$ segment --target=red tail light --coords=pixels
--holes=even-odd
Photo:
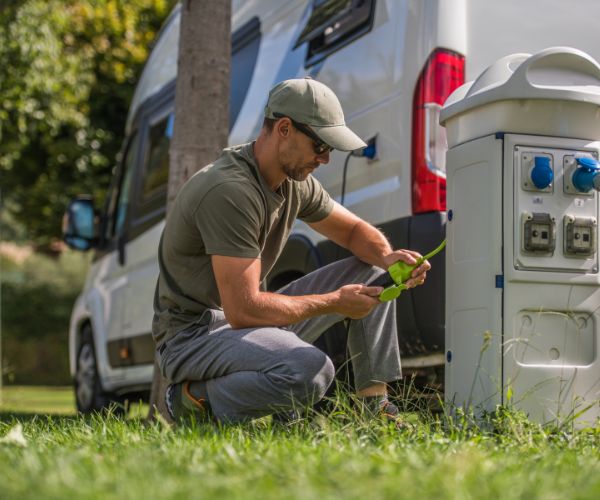
[[[445,49],[436,49],[428,59],[417,83],[413,101],[412,160],[412,204],[413,214],[446,210],[446,182],[445,159],[447,144],[445,129],[439,125],[439,114],[445,100],[455,89],[464,83],[464,56]]]

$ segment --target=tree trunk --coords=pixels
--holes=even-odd
[[[167,208],[168,212],[180,188],[195,172],[216,159],[222,149],[227,146],[229,123],[229,99],[231,44],[231,0],[183,0],[182,5],[175,104],[175,116],[173,137],[170,149],[170,163]],[[157,411],[169,422],[164,401],[164,396],[167,384],[155,362],[149,414],[147,418],[152,419]]]

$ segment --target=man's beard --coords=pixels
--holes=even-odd
[[[282,167],[285,174],[291,179],[295,181],[303,181],[307,178],[310,173],[309,171],[309,167],[297,167],[295,168],[285,164]]]

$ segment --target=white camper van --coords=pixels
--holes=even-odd
[[[381,228],[395,246],[426,252],[437,246],[445,234],[445,131],[438,125],[439,109],[449,94],[466,80],[471,80],[498,58],[515,52],[536,52],[548,46],[564,45],[576,47],[600,59],[600,36],[597,29],[600,3],[594,0],[533,0],[233,0],[230,120],[229,144],[248,142],[258,134],[269,89],[280,80],[309,75],[331,87],[341,100],[349,126],[371,145],[362,157],[334,151],[329,166],[315,174],[328,192],[356,214]],[[93,199],[79,197],[67,210],[65,240],[82,251],[94,247],[95,257],[84,288],[73,309],[69,333],[70,359],[78,409],[85,412],[103,408],[111,401],[150,389],[154,348],[151,332],[153,293],[158,273],[157,246],[164,222],[168,172],[168,150],[172,133],[180,10],[177,6],[163,27],[137,87],[128,116],[123,152],[100,217],[94,217]],[[444,258],[437,255],[425,285],[401,296],[398,301],[400,342],[404,369],[443,366],[444,338]],[[268,281],[272,289],[345,255],[343,251],[299,221]],[[339,365],[346,355],[343,327],[330,331],[318,342]]]

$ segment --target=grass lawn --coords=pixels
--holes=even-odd
[[[159,422],[147,425],[139,417],[122,420],[109,415],[84,418],[73,414],[68,390],[21,390],[19,396],[4,393],[0,414],[0,498],[278,498],[370,498],[512,498],[600,498],[600,426],[575,432],[562,429],[543,429],[513,412],[503,411],[487,420],[485,428],[462,421],[453,421],[424,412],[410,414],[411,429],[400,431],[385,423],[368,419],[341,397],[327,415],[317,415],[289,425],[274,424],[267,418],[244,425],[219,427],[208,424],[174,428]],[[64,414],[49,415],[51,393],[57,398],[55,408]]]
[[[44,387],[22,386],[4,386],[0,391],[0,414],[12,412],[29,413],[75,415],[75,407],[73,389],[70,387]]]
[[[75,402],[73,388],[69,386],[65,387],[60,387],[12,386],[4,386],[0,393],[0,418],[18,413],[24,416],[45,415],[53,415],[76,416]],[[148,405],[144,404],[132,404],[128,414],[129,418],[138,418],[147,414],[148,410]]]

